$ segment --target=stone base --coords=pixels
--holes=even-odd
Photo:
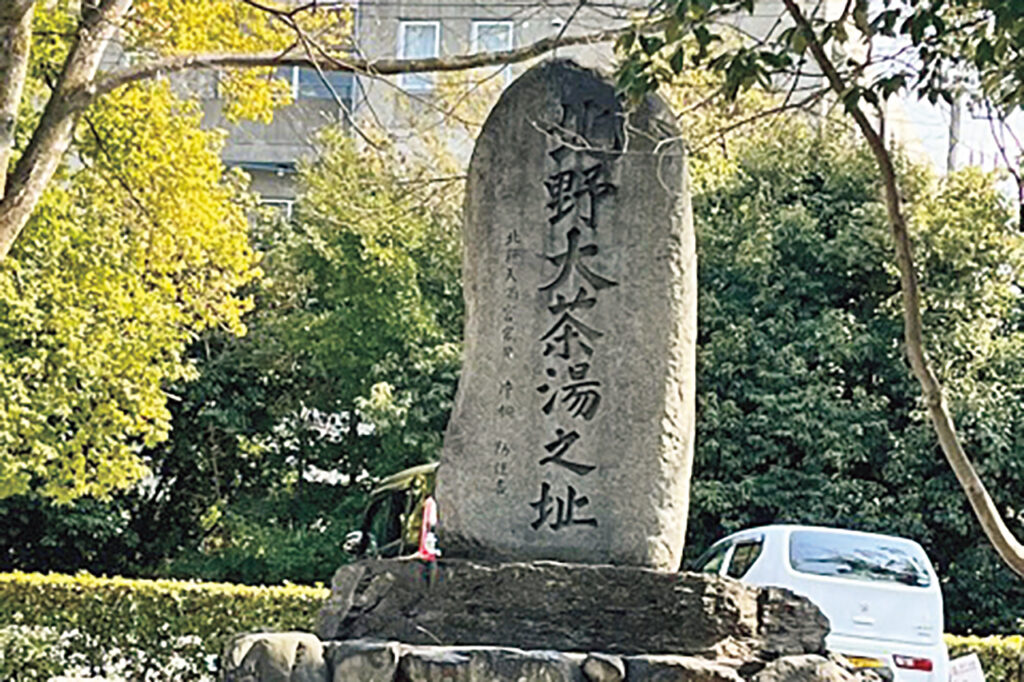
[[[868,672],[855,674],[843,659],[812,654],[784,657],[771,662],[736,666],[698,657],[667,655],[619,656],[601,653],[571,653],[547,650],[527,650],[505,647],[451,647],[410,645],[392,641],[358,640],[324,643],[319,656],[289,657],[297,642],[308,646],[309,635],[301,633],[267,633],[237,638],[225,653],[221,681],[228,682],[815,682],[878,682],[879,678]]]
[[[367,560],[341,567],[334,576],[331,596],[319,614],[317,633],[322,640],[385,639],[420,645],[516,647],[527,650],[596,651],[630,655],[653,654],[687,655],[748,661],[769,661],[784,655],[823,654],[828,622],[813,603],[784,589],[760,588],[706,574],[661,572],[636,567],[570,564],[547,561],[523,563],[489,563],[454,560],[431,564],[399,560]]]
[[[224,653],[222,679],[226,682],[805,682],[815,680],[856,680],[841,660],[827,657],[823,648],[829,622],[811,602],[782,589],[758,588],[707,574],[668,573],[633,567],[566,564],[556,562],[490,563],[451,560],[428,564],[413,560],[366,560],[340,568],[334,577],[331,594],[318,619],[318,637],[304,633],[261,634],[237,636]]]

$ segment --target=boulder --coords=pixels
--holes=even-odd
[[[425,647],[406,647],[399,665],[401,679],[417,682],[470,682],[498,680],[533,682],[586,682],[581,667],[584,655],[550,651],[527,651],[506,647]]]
[[[437,471],[436,495],[441,523],[440,544],[449,557],[495,560],[551,560],[632,565],[672,571],[679,565],[685,535],[695,428],[697,261],[683,141],[670,108],[655,96],[626,107],[611,80],[566,60],[539,63],[507,88],[480,131],[468,171],[465,205],[463,283],[466,308],[462,372]]]
[[[637,567],[568,564],[544,561],[525,563],[489,563],[453,560],[439,562],[434,572],[417,561],[366,560],[341,567],[334,577],[331,596],[319,615],[317,631],[323,640],[336,640],[372,637],[425,645],[479,645],[570,651],[599,651],[617,654],[665,653],[766,661],[781,656],[823,652],[828,622],[813,603],[782,589],[753,587],[730,579],[704,574],[660,572]]]
[[[808,654],[810,655],[791,656],[778,659],[770,663],[762,670],[753,677],[753,682],[853,682],[856,678],[834,660],[820,655]]]
[[[286,632],[282,633],[252,633],[237,635],[231,639],[225,649],[221,663],[221,682],[329,682],[328,671],[324,656],[323,645],[315,635],[303,632]]]
[[[591,653],[586,658],[583,664],[583,672],[588,682],[624,682],[626,673],[625,663],[622,658],[615,656],[599,653]]]
[[[632,656],[626,659],[627,673],[626,679],[630,682],[743,682],[743,679],[734,668],[722,665],[713,660],[687,656],[667,655]]]
[[[402,647],[401,643],[369,640],[354,640],[330,644],[328,649],[327,660],[333,682],[359,681],[364,682],[390,682],[394,679],[402,654]]]

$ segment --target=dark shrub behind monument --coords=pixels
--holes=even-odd
[[[442,544],[447,556],[499,559],[555,559],[585,563],[613,563],[676,570],[685,533],[694,427],[696,304],[696,259],[682,143],[670,112],[658,99],[648,99],[627,115],[609,82],[567,61],[553,61],[533,69],[509,87],[489,117],[476,144],[469,171],[464,232],[464,289],[467,307],[464,360],[455,408],[446,435],[437,487]]]

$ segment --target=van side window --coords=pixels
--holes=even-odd
[[[734,578],[742,578],[756,561],[760,555],[763,545],[763,539],[742,541],[736,544],[733,554],[726,572],[727,575]]]
[[[717,574],[721,567],[726,553],[730,546],[730,543],[722,543],[713,546],[703,555],[696,561],[697,570],[700,572]]]

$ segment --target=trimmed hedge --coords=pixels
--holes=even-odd
[[[113,678],[150,681],[211,679],[227,639],[238,633],[265,630],[312,630],[317,612],[330,592],[323,587],[287,586],[262,587],[170,580],[141,580],[95,577],[86,573],[71,575],[14,572],[0,574],[0,680],[45,680],[57,669]]]
[[[44,681],[55,675],[68,672],[151,682],[213,679],[225,643],[235,634],[254,631],[312,630],[317,612],[330,593],[325,587],[285,586],[262,587],[174,580],[142,580],[95,577],[86,573],[71,575],[12,572],[0,574],[0,680],[15,682]],[[1024,682],[1024,635],[982,637],[945,635],[951,658],[977,652],[989,682]]]
[[[945,639],[949,650],[950,659],[973,653],[977,654],[981,662],[987,682],[1024,682],[1024,637],[1017,635],[1002,636],[996,635],[986,637],[946,635]]]

